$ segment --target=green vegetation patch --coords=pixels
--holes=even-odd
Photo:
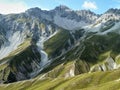
[[[18,82],[10,84],[1,84],[0,86],[0,90],[15,90],[13,89],[18,90],[34,90],[32,89],[37,90],[80,90],[78,89],[85,90],[97,90],[95,89],[102,90],[119,90],[120,88],[119,83],[120,85],[119,77],[120,79],[119,74],[120,76],[120,70],[114,70],[114,71],[98,72],[91,73],[87,73],[75,76],[76,77],[66,78],[66,79],[61,77],[53,79],[49,78],[43,79],[37,78],[25,81]],[[114,86],[115,85],[117,86]]]
[[[70,35],[69,31],[65,30],[59,30],[57,34],[56,35],[52,37],[44,43],[44,50],[49,54],[47,55],[52,56],[59,55],[61,53],[60,50],[66,47],[67,43],[68,43],[68,39],[70,39]]]

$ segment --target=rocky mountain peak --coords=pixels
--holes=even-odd
[[[113,20],[111,21],[116,21],[116,22],[120,21],[120,9],[114,8],[116,9],[112,8],[110,9],[103,14],[98,18],[96,22],[99,23],[103,23]]]
[[[39,13],[41,10],[40,8],[36,7],[35,8],[31,8],[25,11],[28,12],[34,12],[32,11],[37,12]]]
[[[114,8],[116,9],[112,8],[110,9],[105,13],[108,13],[111,14],[109,13],[114,14],[120,14],[120,9]]]
[[[78,10],[75,12],[80,13],[88,14],[92,14],[97,15],[95,13],[89,10]]]
[[[53,10],[58,10],[58,11],[62,10],[66,11],[70,11],[72,10],[68,7],[64,5],[60,5],[58,6]]]

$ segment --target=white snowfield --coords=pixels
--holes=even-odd
[[[6,42],[5,45],[3,44],[0,49],[0,59],[2,59],[10,54],[10,52],[15,51],[13,50],[17,49],[18,46],[22,43],[23,43],[24,39],[24,34],[22,33],[19,32],[21,31],[17,31],[12,35],[13,34],[8,35],[9,37],[7,44]]]
[[[48,37],[41,36],[38,42],[37,43],[38,49],[41,55],[41,59],[40,66],[42,67],[51,62],[50,61],[49,59],[48,61],[48,54],[43,50],[44,48],[44,42],[55,35],[58,31],[54,32],[53,34]]]
[[[40,65],[43,66],[48,63],[48,56],[46,52],[44,51],[43,50],[44,45],[43,44],[46,38],[44,37],[40,37],[39,41],[37,43],[38,49],[41,55],[41,60]]]
[[[106,30],[103,32],[100,31],[102,26],[108,21],[103,21],[105,22],[99,23],[94,26],[94,24],[93,24],[83,27],[87,32],[97,32],[97,34],[103,35],[108,33],[111,32],[116,32],[120,34],[120,29],[119,31],[120,27],[120,22],[115,22],[115,26],[114,24],[110,29]]]
[[[65,18],[61,17],[58,15],[57,14],[54,18],[54,22],[55,24],[68,30],[74,30],[74,29],[82,27],[88,25],[88,23],[82,22],[84,21],[78,22],[76,20],[72,20]]]

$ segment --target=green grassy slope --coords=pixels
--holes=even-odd
[[[48,54],[49,56],[53,56],[54,57],[56,55],[60,55],[61,52],[59,51],[64,48],[65,48],[68,43],[69,42],[67,42],[70,37],[70,35],[69,31],[65,30],[59,30],[57,34],[45,42],[44,45],[45,50]]]
[[[7,89],[12,90],[97,90],[95,89],[100,90],[116,90],[120,89],[120,85],[119,87],[120,82],[119,78],[120,72],[119,68],[118,70],[102,72],[87,73],[75,76],[76,77],[66,78],[61,78],[63,77],[52,79],[53,78],[49,78],[41,79],[37,77],[37,78],[25,81],[22,81],[10,84],[6,84],[6,85],[4,84],[0,85],[0,90],[9,90]]]
[[[7,57],[3,58],[0,62],[1,63],[0,68],[0,74],[1,78],[0,79],[3,83],[6,82],[4,83],[9,82],[13,82],[17,80],[20,80],[30,78],[29,75],[32,71],[33,72],[36,67],[37,69],[38,64],[39,66],[41,56],[40,55],[39,51],[37,50],[37,46],[31,45],[31,39],[29,39],[27,40],[20,45],[19,45],[17,49],[10,53]],[[34,69],[33,67],[32,63],[33,65],[34,63]],[[22,74],[22,78],[21,76]]]
[[[120,64],[120,58],[119,53],[120,55],[120,50],[119,48],[120,44],[119,39],[120,41],[120,36],[119,34],[114,32],[110,32],[107,34],[99,35],[101,34],[95,34],[89,35],[92,33],[88,33],[84,40],[79,41],[81,31],[76,31],[73,35],[76,37],[76,43],[78,38],[79,44],[75,43],[74,39],[69,31],[65,30],[59,30],[58,33],[49,39],[44,43],[44,50],[48,53],[49,59],[54,58],[48,67],[44,67],[46,68],[40,73],[40,75],[33,79],[7,84],[1,84],[0,86],[0,90],[30,90],[96,90],[96,88],[99,90],[116,90],[120,89],[120,85],[119,87],[120,81],[120,69],[112,70],[108,69],[109,65],[108,61],[106,60],[110,57],[116,64]],[[21,44],[18,48],[18,49],[11,53],[8,57],[5,58],[0,62],[5,61],[9,61],[10,65],[7,63],[1,66],[0,65],[0,70],[4,70],[7,76],[8,74],[12,72],[12,74],[10,78],[15,74],[17,75],[21,75],[17,72],[23,73],[28,78],[30,78],[29,75],[35,69],[31,68],[33,63],[35,66],[40,60],[37,59],[41,57],[40,56],[38,52],[34,53],[33,50],[35,46],[32,46],[29,42],[27,43],[28,42]],[[104,64],[107,69],[105,71],[101,69],[101,70],[98,69]],[[70,40],[73,46],[74,47],[70,47],[68,41]],[[63,49],[68,50],[68,51],[61,55]],[[5,75],[4,80],[9,79]],[[90,72],[91,67],[94,67],[92,71]],[[33,59],[35,62],[34,64],[32,61]],[[5,70],[7,67],[7,71]],[[1,73],[1,77],[3,76]],[[1,80],[3,79],[2,77]]]
[[[48,56],[53,58],[60,55],[61,54],[63,49],[66,51],[73,45],[74,45],[75,41],[79,40],[82,35],[83,35],[84,31],[83,29],[77,30],[76,30],[73,32],[67,30],[61,29],[55,34],[57,35],[55,35],[46,41],[45,41],[44,45],[44,49],[48,54]]]

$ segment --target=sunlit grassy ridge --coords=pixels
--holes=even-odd
[[[73,60],[78,60],[79,66],[78,64],[75,66],[78,66],[80,74],[81,73],[89,72],[90,68],[93,67],[96,69],[95,71],[97,71],[100,69],[98,68],[105,67],[107,71],[111,69],[108,67],[111,67],[110,64],[112,61],[113,65],[118,63],[119,65],[120,58],[119,60],[120,48],[119,50],[120,41],[119,43],[120,35],[118,33],[114,32],[110,32],[106,34],[99,34],[91,33],[87,33],[86,36],[83,41],[80,41],[80,44],[74,47],[66,53],[64,54],[60,57],[55,60],[53,64],[49,65],[51,66],[47,68],[48,70],[48,71],[54,67],[56,67],[60,63],[67,62]],[[57,54],[53,52],[56,50],[59,51],[63,48],[64,44],[61,44],[65,42],[59,42],[58,38],[59,39],[62,41],[63,41],[61,36],[66,36],[65,32],[68,33],[68,31],[61,31],[47,41],[45,43],[45,48],[46,52],[50,50],[52,53]],[[58,46],[62,48],[61,49],[57,49]],[[113,60],[111,61],[107,60],[110,59],[109,58]],[[82,32],[77,32],[78,35],[78,33],[80,34]],[[56,44],[57,41],[57,46]],[[53,45],[54,47],[51,46]],[[55,47],[54,45],[55,43]],[[48,54],[50,54],[49,52]],[[94,72],[94,68],[93,70]],[[102,70],[101,68],[100,70]],[[63,57],[65,58],[62,58]]]
[[[27,39],[27,40],[18,46],[18,48],[10,53],[7,57],[3,58],[0,62],[2,63],[0,67],[0,76],[1,76],[0,80],[4,81],[5,83],[8,82],[13,82],[17,80],[17,73],[19,76],[19,73],[22,73],[26,75],[23,79],[25,79],[25,77],[30,78],[28,75],[34,70],[31,68],[30,67],[31,65],[32,68],[32,62],[33,64],[34,62],[36,66],[38,62],[38,64],[39,64],[41,56],[40,55],[39,51],[37,50],[37,46],[31,44],[31,39]],[[29,67],[27,67],[25,66],[28,65]]]
[[[120,72],[119,68],[118,70],[102,72],[87,73],[75,76],[76,77],[66,78],[61,78],[63,77],[52,79],[53,78],[49,78],[41,79],[37,77],[37,78],[25,81],[16,82],[16,83],[0,85],[0,90],[9,90],[7,89],[12,90],[79,90],[77,89],[84,90],[96,90],[96,87],[99,90],[116,90],[120,89],[120,85],[119,87],[120,82],[119,78]]]
[[[63,49],[67,51],[69,49],[70,49],[71,46],[74,45],[75,41],[77,41],[79,38],[80,40],[80,38],[83,34],[84,33],[84,29],[76,30],[73,32],[67,31],[69,30],[59,29],[57,33],[52,37],[46,41],[45,41],[44,45],[44,49],[48,54],[48,56],[53,57],[60,56],[58,55],[62,54],[62,51]]]
[[[30,40],[25,40],[27,41],[18,46],[18,48],[14,51],[12,52],[6,57],[1,60],[0,59],[1,64],[2,62],[4,63],[0,65],[0,78],[1,76],[0,80],[7,81],[9,75],[11,71],[10,67],[9,66],[9,62],[13,61],[12,60],[12,58],[13,58],[17,55],[18,55],[22,52],[28,47],[31,45],[30,42]]]
[[[57,34],[53,37],[48,40],[44,43],[45,50],[48,54],[49,56],[53,56],[57,54],[59,55],[61,53],[60,50],[64,48],[66,47],[64,46],[66,46],[68,42],[67,42],[69,38],[70,40],[70,35],[69,31],[65,30],[59,30]]]

